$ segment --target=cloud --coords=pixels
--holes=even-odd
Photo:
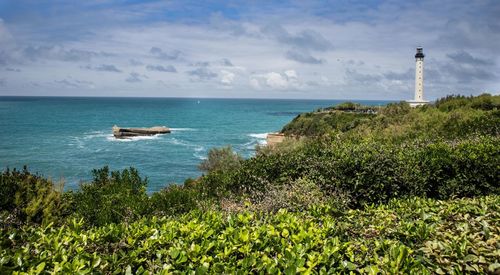
[[[389,80],[394,81],[410,81],[414,79],[415,77],[415,70],[413,69],[408,69],[407,71],[403,72],[398,72],[390,71],[383,74],[384,77]]]
[[[221,84],[227,86],[231,86],[235,78],[235,74],[231,72],[225,70],[221,70],[221,81],[220,79]]]
[[[11,34],[5,25],[1,17],[0,20],[0,44],[4,44],[11,43],[13,39],[12,35]]]
[[[332,49],[333,45],[323,35],[316,31],[308,29],[302,31],[294,35],[289,33],[286,29],[279,24],[269,24],[261,28],[261,32],[275,39],[279,42],[287,45],[292,46],[299,48],[320,51],[327,51]]]
[[[217,66],[228,67],[232,67],[234,66],[231,61],[227,58],[222,58],[222,59],[215,61],[211,62],[207,61],[198,61],[190,64],[190,66],[203,67]]]
[[[250,86],[254,89],[256,90],[260,90],[261,88],[261,86],[258,79],[253,77],[251,77],[249,81]]]
[[[176,73],[177,71],[175,67],[171,65],[164,66],[160,65],[148,65],[147,64],[146,69],[150,71],[167,72]]]
[[[266,75],[266,81],[265,83],[270,87],[274,89],[283,89],[287,88],[288,84],[288,83],[286,79],[282,74],[274,72],[271,72]]]
[[[144,63],[139,60],[133,59],[129,59],[129,61],[130,65],[135,66],[142,66]]]
[[[8,64],[9,63],[8,60],[9,59],[7,55],[4,51],[0,51],[0,65],[4,66]]]
[[[218,75],[218,74],[210,70],[205,67],[201,67],[194,70],[188,71],[187,74],[195,78],[195,80],[210,80],[217,77]]]
[[[223,58],[220,63],[222,66],[233,67],[233,66],[232,62],[228,59],[227,58]]]
[[[131,83],[135,83],[142,82],[143,79],[147,79],[148,77],[146,75],[142,75],[136,72],[132,72],[129,74],[129,78],[128,76],[125,81]]]
[[[152,47],[150,50],[150,53],[155,57],[159,59],[168,60],[177,60],[181,57],[182,53],[182,52],[177,50],[167,51],[169,52],[164,51],[160,48],[156,47]]]
[[[287,70],[282,73],[278,72],[270,72],[265,74],[259,75],[253,75],[250,79],[250,85],[255,89],[261,89],[262,87],[266,87],[275,90],[286,90],[290,89],[294,90],[302,87],[301,81],[300,83],[297,72],[294,70]]]
[[[121,73],[122,71],[118,69],[115,65],[106,64],[102,64],[96,67],[92,67],[89,65],[80,67],[89,70],[107,72],[114,72]]]
[[[63,61],[70,62],[90,61],[92,58],[101,57],[108,57],[113,55],[105,52],[99,52],[83,50],[73,48],[68,50],[64,46],[29,46],[22,49],[22,53],[25,58],[31,61],[36,61],[42,59]]]
[[[382,80],[381,76],[377,74],[370,74],[360,73],[356,70],[347,68],[345,72],[345,78],[348,83],[352,83],[358,85],[364,85],[368,86],[372,85],[377,84]]]
[[[321,59],[318,59],[312,56],[306,52],[300,52],[296,50],[288,50],[285,55],[287,59],[293,60],[299,62],[299,63],[314,64],[323,64],[325,61]]]
[[[66,88],[93,88],[95,87],[93,82],[89,81],[73,79],[70,77],[71,78],[60,80],[55,80],[54,82]]]
[[[495,64],[493,60],[483,59],[475,57],[474,57],[469,53],[465,51],[460,51],[455,53],[447,54],[447,57],[458,63],[465,64],[469,64],[475,66],[479,66],[484,65],[491,66]]]
[[[450,63],[441,65],[440,70],[446,75],[453,78],[460,83],[471,83],[472,81],[493,80],[497,78],[495,74],[491,71],[487,69],[483,68],[479,68],[474,66],[470,66]]]
[[[21,70],[17,68],[13,68],[7,67],[9,68],[5,68],[5,71],[14,72],[21,72]]]
[[[209,67],[211,65],[210,62],[206,61],[200,61],[196,62],[192,64],[191,65],[191,66],[204,67]]]
[[[5,79],[0,79],[0,86],[5,86],[6,82]]]

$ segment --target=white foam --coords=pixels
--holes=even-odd
[[[170,130],[175,131],[195,131],[198,129],[190,128],[169,128]]]
[[[268,133],[254,133],[252,134],[248,134],[248,136],[249,136],[256,139],[256,143],[260,145],[266,145],[267,143],[267,137]],[[256,144],[255,143],[252,145],[252,149],[254,148]],[[250,146],[246,147],[249,148]],[[253,143],[252,141],[251,143]]]
[[[123,142],[127,142],[143,140],[154,140],[159,138],[160,136],[161,135],[145,136],[141,136],[122,138],[116,138],[111,134],[105,136],[108,141]]]
[[[191,145],[186,143],[186,142],[179,140],[175,138],[169,138],[168,141],[172,144],[176,145],[180,145],[188,147]]]
[[[86,140],[90,139],[97,138],[107,137],[109,134],[103,131],[94,131],[92,132],[84,133],[84,137],[82,137]]]
[[[205,160],[208,158],[204,155],[202,155],[198,153],[194,153],[193,156],[200,160]]]
[[[269,133],[251,133],[253,134],[248,134],[248,136],[259,139],[266,139],[268,134]]]
[[[263,139],[265,140],[258,140],[259,145],[266,145],[267,144],[267,140]]]

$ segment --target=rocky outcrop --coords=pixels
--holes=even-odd
[[[268,146],[273,146],[279,143],[283,142],[284,138],[285,140],[285,135],[282,133],[268,133],[267,136],[266,141]]]
[[[149,136],[159,134],[163,134],[170,133],[171,131],[168,127],[162,126],[157,126],[149,128],[122,128],[115,125],[115,126],[112,127],[113,134],[115,138],[127,138],[139,136]]]

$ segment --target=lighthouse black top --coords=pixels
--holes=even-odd
[[[423,48],[417,48],[417,52],[415,56],[415,58],[424,58],[425,55],[423,53]]]

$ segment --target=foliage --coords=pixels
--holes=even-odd
[[[306,113],[300,114],[292,120],[289,124],[285,125],[281,131],[287,135],[306,136],[320,136],[335,131],[344,132],[357,127],[359,125],[370,121],[370,118],[374,116],[373,114],[338,111],[327,111],[329,112]]]
[[[58,187],[50,180],[46,179],[39,175],[30,173],[25,166],[21,171],[16,169],[12,170],[7,169],[0,174],[0,227],[7,226],[19,226],[26,223],[46,224],[55,221],[64,214],[65,206],[61,198],[62,188],[62,184]]]
[[[383,140],[390,140],[401,141],[418,138],[440,139],[438,138],[452,139],[461,138],[480,134],[485,135],[500,135],[500,96],[492,96],[487,94],[475,97],[451,96],[437,100],[435,104],[412,109],[406,102],[392,103],[378,109],[376,115],[371,113],[350,111],[351,108],[362,108],[348,103],[339,107],[325,108],[330,111],[314,112],[301,114],[295,118],[288,124],[283,127],[282,132],[287,135],[316,136],[321,136],[339,132],[352,138],[373,137]]]
[[[272,154],[263,154],[242,162],[241,167],[227,172],[209,173],[201,178],[199,185],[213,191],[210,195],[224,198],[230,193],[252,198],[256,194],[267,194],[272,186],[288,185],[301,178],[306,178],[318,185],[326,195],[332,192],[346,194],[350,199],[350,206],[357,207],[366,204],[387,202],[391,198],[419,196],[444,199],[452,197],[467,197],[500,193],[498,167],[500,160],[500,138],[487,136],[463,140],[431,142],[423,140],[408,141],[404,143],[383,143],[373,139],[357,140],[347,140],[336,137],[310,140],[300,147],[289,150],[279,150]]]
[[[153,193],[150,199],[153,215],[163,216],[166,215],[173,215],[185,213],[197,208],[197,200],[198,198],[196,190],[188,185],[181,185],[171,184],[162,190],[158,192]]]
[[[213,148],[209,150],[207,159],[202,162],[199,166],[199,170],[207,172],[218,171],[227,171],[238,167],[243,158],[232,150],[231,146],[228,146],[220,148]]]
[[[294,212],[307,210],[310,206],[327,203],[339,210],[343,210],[347,209],[347,203],[349,199],[345,194],[338,193],[326,195],[320,188],[320,187],[310,180],[306,178],[300,178],[288,184],[278,185],[270,185],[264,188],[264,191],[256,191],[250,194],[244,199],[237,197],[226,197],[222,198],[220,203],[222,211],[233,212],[237,212],[247,210],[262,212],[276,212],[283,209]]]
[[[340,273],[393,274],[496,273],[500,272],[498,243],[500,243],[500,196],[491,196],[472,199],[458,199],[447,201],[417,198],[402,200],[391,200],[387,205],[371,206],[364,209],[339,212],[332,215],[328,205],[312,207],[302,213],[293,213],[282,210],[276,213],[263,215],[253,212],[226,214],[222,212],[194,212],[175,218],[147,218],[128,224],[122,223],[84,229],[82,221],[75,220],[63,226],[26,227],[0,235],[0,273],[18,272],[25,273],[106,273],[146,274],[157,273],[207,273],[211,274],[246,273]]]
[[[458,95],[450,95],[440,99],[436,101],[435,106],[439,109],[443,111],[452,111],[452,110],[468,108],[483,110],[487,111],[496,109],[500,109],[500,96],[492,96],[486,93],[479,96],[469,96],[469,97]]]
[[[76,215],[83,218],[89,225],[104,225],[110,223],[129,222],[143,215],[149,208],[149,203],[146,191],[147,179],[142,179],[137,170],[133,168],[110,172],[107,166],[93,171],[93,181],[89,183],[85,183],[81,184],[80,189],[72,194],[73,210]]]

